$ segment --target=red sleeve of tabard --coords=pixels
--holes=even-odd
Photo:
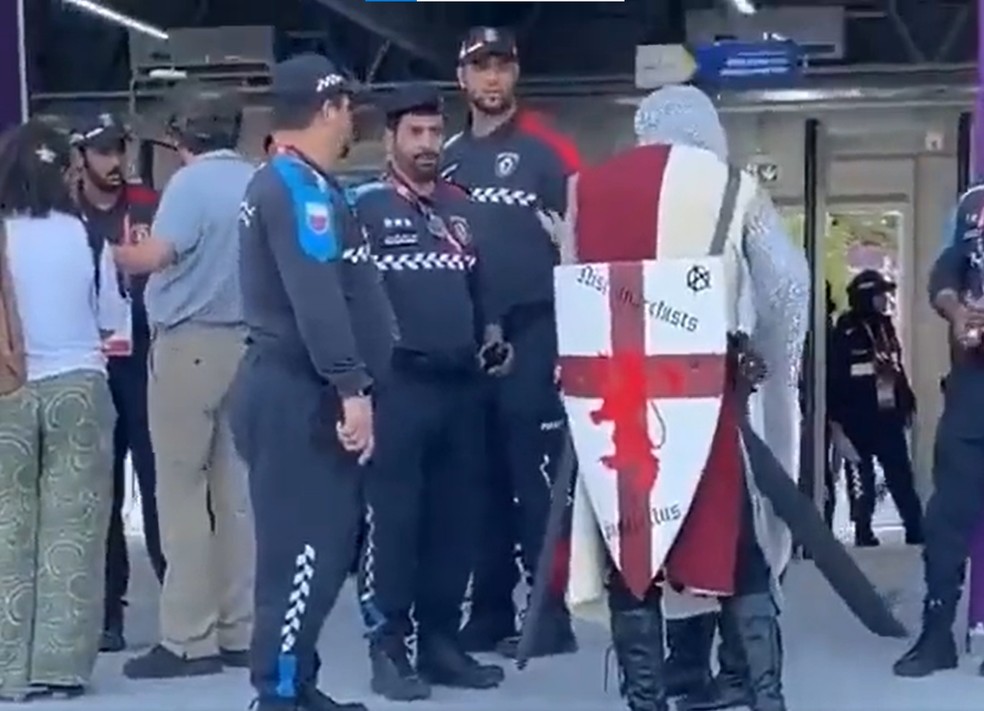
[[[556,129],[553,125],[545,116],[538,112],[525,110],[519,116],[518,125],[522,131],[540,140],[552,150],[558,158],[565,171],[569,175],[580,171],[583,165],[580,154],[576,144],[570,137]]]

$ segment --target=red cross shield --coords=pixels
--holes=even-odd
[[[559,267],[554,271],[562,390],[582,479],[611,558],[633,592],[641,598],[660,572],[672,547],[687,518],[707,464],[718,425],[726,383],[728,300],[723,260],[719,256],[696,259],[668,259],[636,262],[594,263]]]

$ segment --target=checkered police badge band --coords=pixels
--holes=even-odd
[[[526,191],[501,188],[477,187],[479,188],[472,188],[469,192],[472,199],[477,202],[532,207],[536,206],[538,202],[538,196],[534,193]]]
[[[370,258],[370,253],[368,245],[364,243],[357,247],[345,249],[342,253],[342,260],[352,263],[361,263],[368,262]]]
[[[378,268],[383,271],[449,270],[456,271],[465,271],[472,268],[475,263],[475,258],[471,255],[439,252],[419,252],[410,254],[398,254],[377,256],[374,260]]]

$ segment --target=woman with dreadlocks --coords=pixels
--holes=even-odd
[[[0,507],[0,588],[0,698],[13,700],[82,693],[90,679],[98,649],[102,619],[106,533],[112,498],[111,441],[114,415],[107,382],[102,336],[123,326],[127,308],[119,292],[109,250],[97,265],[65,180],[70,164],[67,140],[50,127],[33,120],[0,137],[0,295],[2,319],[0,357]]]

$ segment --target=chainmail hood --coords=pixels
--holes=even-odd
[[[712,101],[705,93],[692,86],[668,86],[655,91],[642,100],[634,118],[634,127],[639,145],[660,144],[682,144],[705,149],[713,152],[725,163],[728,159],[728,148],[726,134]]]

